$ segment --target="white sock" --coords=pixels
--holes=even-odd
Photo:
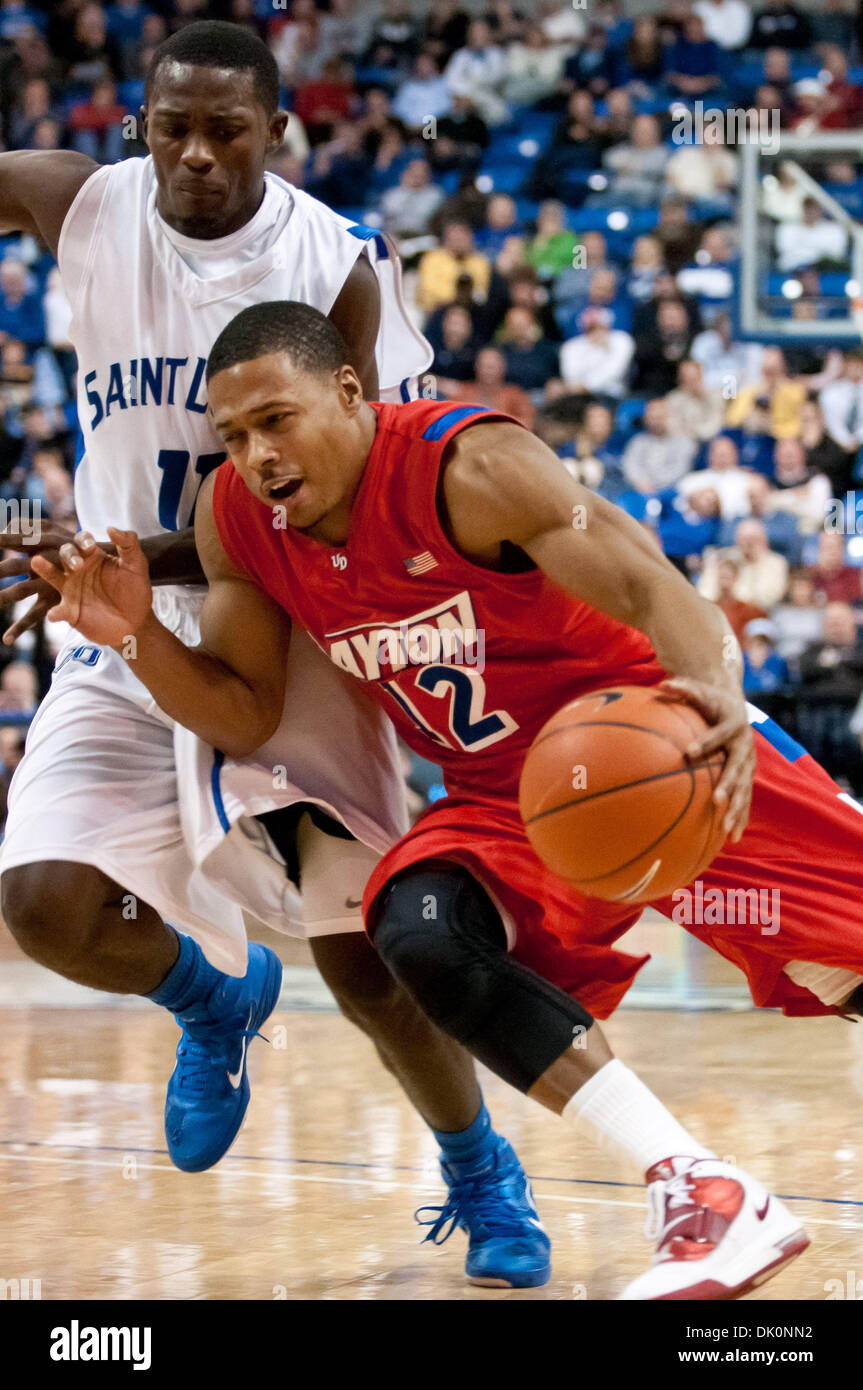
[[[644,1084],[621,1060],[613,1059],[604,1065],[569,1101],[562,1112],[564,1117],[579,1123],[586,1123],[592,1135],[606,1151],[623,1154],[635,1162],[644,1174],[655,1164],[675,1156],[699,1158],[714,1157],[713,1153],[696,1141]]]

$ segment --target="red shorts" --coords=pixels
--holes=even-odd
[[[813,962],[863,975],[863,814],[809,755],[776,725],[753,710],[757,762],[750,819],[742,840],[719,855],[686,896],[679,892],[650,904],[738,966],[746,975],[754,1002],[793,1015],[827,1014],[837,1011],[782,972],[791,961]],[[514,798],[449,797],[431,807],[379,863],[367,886],[364,902],[366,922],[373,931],[378,898],[393,875],[426,859],[447,859],[468,869],[496,901],[508,930],[512,956],[577,998],[596,1016],[603,1019],[613,1011],[648,957],[635,958],[615,950],[613,943],[639,919],[643,905],[627,906],[585,897],[547,870],[530,849]],[[752,907],[741,908],[746,892]]]

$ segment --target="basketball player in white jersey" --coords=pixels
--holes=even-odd
[[[363,935],[360,907],[365,880],[379,857],[407,826],[392,728],[301,632],[291,641],[284,725],[272,741],[243,763],[226,758],[165,716],[119,654],[74,635],[58,658],[51,688],[32,724],[23,761],[14,778],[0,866],[3,916],[19,944],[34,959],[91,988],[143,994],[174,1013],[183,1030],[165,1110],[168,1147],[176,1166],[195,1172],[216,1163],[236,1136],[248,1102],[246,1046],[277,1003],[282,970],[272,951],[246,943],[242,909],[280,930],[298,926],[346,1016],[363,1028],[440,1141],[451,1215],[469,1232],[468,1275],[483,1283],[528,1286],[549,1278],[549,1246],[517,1156],[491,1127],[468,1055],[431,1023],[386,971]],[[108,523],[139,532],[161,587],[153,603],[159,618],[188,645],[196,645],[203,590],[190,527],[200,483],[226,456],[206,414],[204,368],[213,340],[241,308],[267,300],[299,299],[328,314],[345,337],[369,398],[408,400],[432,353],[403,310],[398,263],[388,243],[265,171],[265,161],[281,144],[288,116],[278,110],[278,73],[267,46],[239,26],[206,22],[185,27],[156,51],[142,115],[150,156],[103,168],[70,151],[0,154],[0,229],[37,233],[55,254],[73,314],[71,336],[78,355],[78,408],[84,447],[76,472],[76,507],[81,526],[105,543]],[[33,577],[3,592],[3,603],[34,593],[37,602],[12,635],[52,606],[54,590]],[[65,537],[46,527],[36,549],[52,559]],[[0,573],[21,574],[28,561],[5,560]],[[23,536],[7,531],[0,543],[24,551]]]

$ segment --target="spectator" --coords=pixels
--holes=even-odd
[[[40,296],[33,280],[23,262],[8,258],[0,262],[0,332],[21,340],[30,348],[34,348],[44,341],[45,335],[44,315]]]
[[[26,735],[24,730],[15,726],[0,727],[0,835],[5,825],[7,814],[8,794],[12,777],[24,754]]]
[[[825,426],[829,435],[854,459],[863,440],[863,349],[853,348],[844,353],[841,377],[822,388],[819,398]]]
[[[527,265],[534,267],[541,278],[552,279],[562,271],[572,267],[574,254],[578,241],[577,235],[564,226],[565,207],[557,200],[547,200],[541,204],[537,217],[536,235],[524,247],[524,260]]]
[[[799,658],[801,693],[806,697],[797,710],[797,731],[806,748],[829,773],[857,794],[863,784],[863,757],[860,746],[850,727],[851,717],[863,689],[863,653],[852,610],[847,603],[830,602],[824,611],[823,638],[805,647]]]
[[[823,527],[831,493],[830,484],[825,475],[813,472],[807,465],[805,448],[798,436],[777,441],[774,452],[774,469],[772,501],[772,510],[789,512],[797,518],[799,530],[803,534],[812,534]]]
[[[281,29],[272,45],[272,50],[278,66],[281,80],[287,87],[296,88],[304,82],[315,80],[320,77],[324,60],[320,45],[321,34],[319,17],[313,0],[294,0],[291,20]]]
[[[319,17],[319,49],[322,61],[326,62],[330,58],[357,59],[368,49],[372,33],[372,21],[367,13],[363,13],[358,0],[329,0],[328,10]]]
[[[302,82],[294,97],[294,112],[305,128],[310,144],[314,146],[331,139],[337,123],[349,121],[356,97],[352,76],[341,58],[329,58],[322,64],[320,74],[313,79]]]
[[[687,475],[678,485],[678,491],[686,497],[693,491],[708,487],[715,491],[719,497],[721,518],[725,521],[736,521],[750,514],[750,488],[753,477],[751,472],[740,467],[738,451],[732,439],[725,435],[719,435],[711,441],[708,451],[707,468]]]
[[[772,617],[777,633],[777,650],[786,661],[795,662],[806,646],[821,639],[823,624],[823,610],[819,607],[811,576],[800,569],[790,574],[786,598],[773,609]]]
[[[44,78],[35,77],[25,83],[19,107],[12,116],[9,126],[9,146],[13,149],[32,147],[34,131],[38,122],[45,118],[57,119],[52,100],[50,85]]]
[[[843,49],[835,45],[827,45],[821,53],[822,71],[830,75],[826,90],[824,106],[819,128],[844,130],[858,127],[863,119],[863,88],[848,81],[848,59]]]
[[[430,10],[426,18],[423,39],[425,47],[435,54],[441,64],[445,65],[456,51],[465,45],[470,19],[468,13],[457,4],[457,0],[433,0]]]
[[[574,257],[574,264],[560,273],[554,282],[553,295],[560,308],[568,313],[574,312],[585,306],[588,301],[591,283],[598,270],[612,269],[607,254],[607,244],[602,232],[588,231],[583,234],[578,257]]]
[[[787,161],[781,161],[776,174],[769,174],[764,177],[761,190],[762,208],[766,215],[778,222],[801,223],[803,216],[803,212],[806,196],[802,188],[794,176]]]
[[[506,54],[506,72],[502,88],[502,95],[505,101],[519,105],[533,105],[550,97],[555,90],[563,74],[566,52],[560,45],[552,43],[539,27],[530,26],[521,40],[511,43]]]
[[[592,306],[584,310],[579,320],[580,334],[563,343],[560,354],[561,375],[570,391],[585,391],[592,394],[620,398],[624,393],[627,375],[634,350],[634,343],[630,334],[621,330],[612,328],[612,316],[608,309]]]
[[[823,531],[819,537],[816,564],[805,570],[811,581],[819,603],[853,603],[860,602],[863,591],[861,587],[861,570],[847,564],[844,538],[840,532]]]
[[[559,376],[559,355],[557,347],[543,336],[541,328],[534,313],[526,307],[511,307],[507,313],[498,341],[505,358],[507,380],[529,393],[542,392],[549,380]]]
[[[608,203],[609,201],[641,207],[647,207],[658,203],[669,157],[668,151],[661,139],[659,124],[655,116],[639,115],[632,121],[630,141],[616,145],[606,152],[603,163],[613,176],[608,194],[594,195],[591,201]]]
[[[125,157],[125,147],[123,123],[127,108],[117,100],[116,85],[110,81],[101,81],[94,85],[91,98],[72,107],[68,117],[72,148],[100,163],[114,163]]]
[[[738,524],[735,534],[736,547],[741,559],[740,569],[735,589],[736,597],[756,605],[769,612],[780,600],[787,590],[789,567],[785,557],[770,550],[766,531],[762,521],[755,519],[744,519]]]
[[[807,15],[788,0],[764,0],[764,7],[754,14],[749,44],[753,48],[764,49],[779,45],[785,49],[799,51],[809,47],[811,40],[811,28]]]
[[[775,440],[799,435],[801,409],[806,396],[805,384],[789,377],[782,349],[768,347],[762,352],[761,377],[757,382],[744,386],[730,403],[725,423],[732,428],[741,426],[746,432],[769,435]]]
[[[672,434],[680,435],[695,441],[705,442],[718,434],[722,426],[725,404],[720,391],[705,384],[703,370],[699,362],[685,358],[678,366],[677,388],[666,397],[669,429]]]
[[[402,120],[407,128],[414,132],[424,130],[431,118],[437,118],[448,114],[452,104],[452,93],[446,80],[441,74],[439,65],[435,57],[429,52],[421,52],[416,58],[413,77],[400,85],[391,105],[392,112]]]
[[[758,344],[735,342],[733,338],[732,322],[729,313],[722,312],[716,316],[711,326],[697,335],[692,344],[691,357],[702,365],[705,386],[721,390],[726,400],[736,395],[741,387],[759,378],[761,370],[762,349]]]
[[[382,12],[374,23],[367,55],[373,65],[406,68],[419,47],[420,33],[418,24],[413,17],[406,0],[383,0]]]
[[[599,169],[602,156],[602,146],[593,109],[593,103],[589,93],[576,90],[569,99],[568,110],[556,128],[549,148],[536,159],[532,172],[525,186],[527,196],[542,199],[564,195],[579,205],[585,195],[584,186],[568,180],[571,174],[576,179],[581,175]]]
[[[735,590],[740,576],[741,558],[736,550],[728,549],[717,554],[715,559],[716,575],[716,604],[722,610],[739,642],[743,643],[743,634],[748,623],[767,616],[765,610],[754,604],[746,602],[736,597]]]
[[[828,267],[845,266],[848,252],[848,235],[844,227],[826,217],[816,199],[806,198],[803,204],[802,222],[781,222],[775,230],[775,243],[778,269],[784,273],[812,266]]]
[[[487,347],[480,350],[476,358],[476,375],[473,381],[462,383],[439,383],[452,399],[483,405],[490,409],[510,415],[521,423],[528,429],[532,429],[535,418],[535,409],[526,393],[516,386],[507,383],[505,358],[497,348]]]
[[[694,98],[703,98],[721,87],[719,49],[717,44],[707,37],[703,19],[697,14],[691,14],[684,21],[682,33],[671,46],[667,54],[665,79],[668,86],[675,95]]]
[[[120,51],[116,40],[108,34],[106,16],[101,4],[85,3],[77,11],[74,22],[74,34],[69,53],[69,61],[66,76],[68,81],[78,84],[93,84],[103,81],[119,81],[122,75],[122,64]]]
[[[472,97],[468,94],[454,93],[451,99],[451,108],[448,115],[441,117],[437,123],[437,138],[430,143],[429,159],[434,169],[441,171],[452,170],[471,171],[477,167],[490,140],[490,133],[487,125],[478,111]]]
[[[34,667],[25,661],[13,660],[6,665],[0,674],[0,710],[10,712],[31,713],[35,712],[39,697],[37,677]]]
[[[435,354],[431,369],[433,374],[457,382],[465,382],[473,379],[476,353],[476,345],[473,322],[469,310],[461,304],[451,304],[443,312],[440,323],[440,333],[433,336],[430,327],[426,327],[426,333],[435,348]]]
[[[800,414],[801,426],[799,436],[804,448],[807,467],[814,473],[824,474],[828,478],[834,496],[841,496],[852,487],[854,462],[856,457],[856,446],[849,453],[827,431],[822,408],[817,398],[811,398],[803,403]]]
[[[634,389],[641,395],[667,395],[676,385],[679,364],[689,353],[693,337],[686,306],[679,299],[663,299],[658,303],[655,332],[635,333],[635,370],[633,382]]]
[[[442,305],[449,303],[456,297],[457,280],[463,275],[469,275],[476,291],[483,295],[487,294],[491,278],[491,263],[475,249],[473,233],[466,223],[450,222],[444,228],[443,245],[425,253],[420,262],[417,292],[417,303],[422,310],[427,313]]]
[[[692,440],[671,429],[667,402],[660,397],[646,402],[644,414],[644,428],[630,439],[623,452],[621,466],[625,481],[638,492],[649,495],[674,486],[692,469],[695,456],[695,446]]]
[[[749,6],[742,0],[697,0],[692,9],[703,21],[706,37],[723,49],[738,50],[747,46],[752,26],[752,15]]]
[[[665,173],[668,186],[671,192],[689,200],[715,201],[729,198],[737,182],[738,175],[736,158],[727,148],[716,125],[707,125],[703,132],[702,143],[685,145],[674,153],[668,161]]]
[[[398,186],[387,191],[380,200],[384,229],[401,237],[424,234],[428,230],[429,220],[444,198],[444,191],[431,181],[431,171],[427,162],[418,158],[410,161],[403,171]]]
[[[508,110],[500,92],[506,77],[507,66],[504,51],[493,43],[489,26],[481,19],[470,23],[465,46],[453,55],[446,69],[445,76],[451,93],[470,95],[483,118],[489,126],[499,125],[507,119]]]
[[[742,681],[744,694],[754,697],[775,692],[790,684],[790,675],[787,663],[776,649],[777,632],[773,623],[764,619],[754,619],[746,625],[743,643],[743,674]]]
[[[657,278],[665,272],[662,245],[656,237],[646,234],[636,238],[630,260],[625,290],[628,299],[644,303],[652,297]]]
[[[491,260],[496,260],[511,237],[518,237],[521,231],[516,204],[513,198],[507,194],[494,194],[489,198],[484,225],[479,228],[475,237],[477,249]]]
[[[664,66],[664,52],[655,18],[651,15],[640,15],[634,18],[630,37],[622,44],[609,47],[606,65],[607,80],[612,87],[623,88],[643,99],[652,95],[661,80]]]
[[[368,161],[363,149],[360,129],[354,122],[344,121],[336,125],[333,139],[317,147],[313,157],[312,171],[306,182],[307,191],[334,208],[350,208],[364,203],[369,181]]]
[[[663,258],[670,272],[675,274],[691,261],[697,249],[701,235],[701,227],[690,220],[688,203],[679,194],[669,194],[661,201],[659,221],[653,233],[663,245]]]

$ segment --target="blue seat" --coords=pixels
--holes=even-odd
[[[514,194],[521,188],[531,171],[532,161],[523,161],[509,160],[507,161],[490,161],[484,162],[479,171],[480,175],[489,178],[492,182],[494,192]]]

